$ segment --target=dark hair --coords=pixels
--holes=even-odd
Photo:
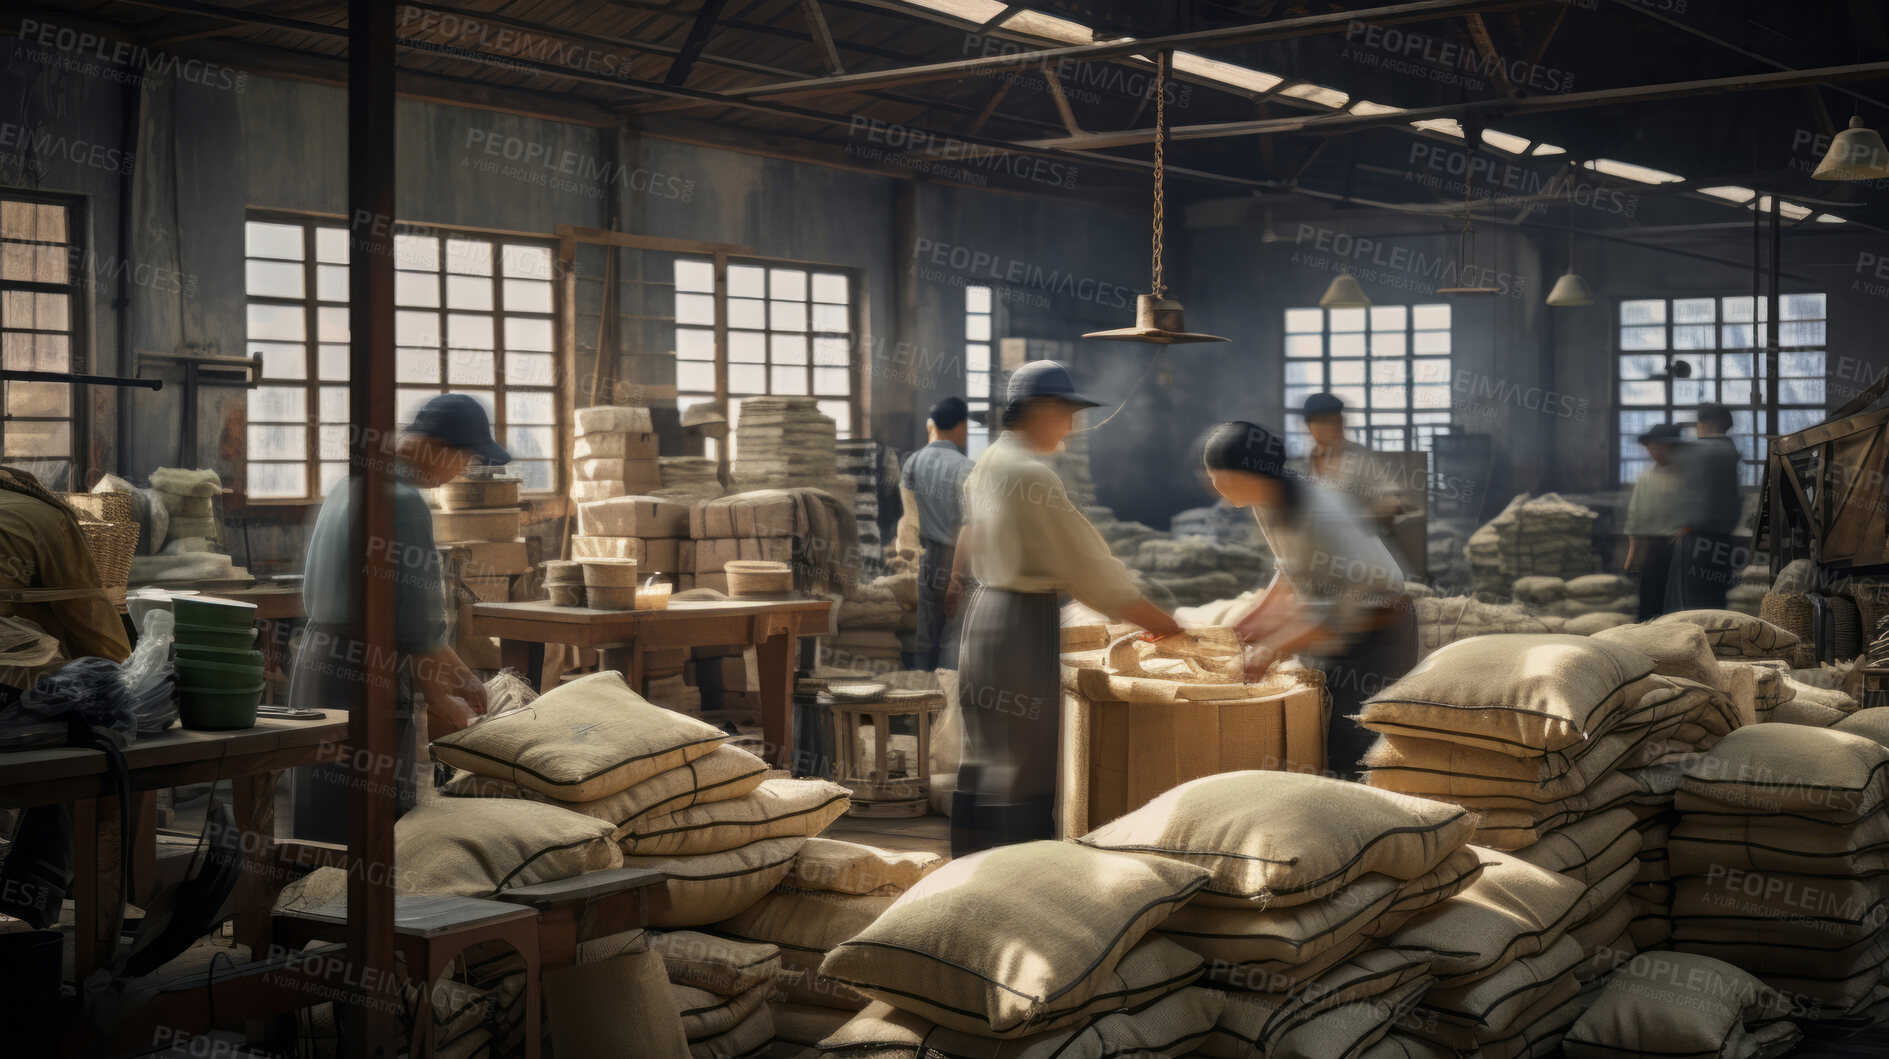
[[[1729,431],[1734,420],[1730,411],[1725,405],[1714,402],[1705,402],[1697,406],[1697,419],[1699,423],[1713,426],[1722,431]]]
[[[1219,425],[1207,434],[1202,444],[1203,462],[1208,469],[1246,473],[1281,482],[1285,487],[1283,499],[1288,506],[1296,506],[1298,495],[1296,477],[1287,471],[1285,447],[1282,439],[1259,425],[1244,421],[1231,421]]]

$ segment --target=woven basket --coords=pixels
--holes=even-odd
[[[1850,599],[1838,596],[1831,596],[1826,598],[1833,620],[1832,652],[1834,661],[1851,661],[1861,654],[1866,644],[1864,637],[1859,607]]]
[[[1760,619],[1774,624],[1797,637],[1800,643],[1814,646],[1817,640],[1817,631],[1813,604],[1808,593],[1773,593],[1765,594],[1758,613]]]
[[[730,596],[739,598],[783,595],[792,591],[792,568],[786,563],[763,560],[730,560],[723,565],[727,576]]]
[[[61,496],[78,516],[79,525],[95,564],[101,583],[121,611],[140,532],[131,496],[119,493],[74,493]]]

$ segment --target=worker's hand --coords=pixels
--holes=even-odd
[[[1244,679],[1249,683],[1255,683],[1263,680],[1279,661],[1278,654],[1272,648],[1262,644],[1247,644],[1243,655]]]
[[[443,700],[428,696],[426,706],[429,741],[460,731],[478,721],[482,712],[475,710],[463,699],[449,696]]]
[[[1172,616],[1163,611],[1144,598],[1138,601],[1124,612],[1122,618],[1141,627],[1156,640],[1180,633],[1182,629]]]

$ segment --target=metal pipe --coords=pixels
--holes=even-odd
[[[0,369],[0,380],[51,382],[81,385],[106,386],[121,388],[147,388],[155,391],[162,389],[162,380],[47,371]]]
[[[350,594],[349,637],[364,648],[360,664],[364,678],[353,688],[349,732],[347,956],[354,972],[353,1002],[343,1026],[343,1054],[380,1059],[393,1056],[400,1030],[384,990],[394,968],[393,827],[396,804],[396,601],[393,576],[394,532],[394,248],[396,127],[394,5],[378,0],[349,0],[348,154],[351,467],[348,481],[338,487],[353,490],[349,555],[359,563]]]

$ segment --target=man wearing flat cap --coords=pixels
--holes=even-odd
[[[1330,393],[1316,393],[1307,397],[1300,411],[1313,442],[1312,450],[1306,458],[1292,462],[1293,469],[1351,497],[1364,513],[1379,524],[1380,533],[1388,533],[1392,520],[1407,509],[1396,468],[1366,446],[1350,440],[1346,435],[1343,400]]]
[[[930,411],[927,426],[928,445],[909,456],[900,475],[908,510],[915,512],[921,545],[915,669],[957,668],[957,630],[946,612],[945,599],[954,564],[956,544],[963,521],[963,484],[973,465],[965,453],[968,445],[968,406],[962,398],[954,396],[939,401]]]

